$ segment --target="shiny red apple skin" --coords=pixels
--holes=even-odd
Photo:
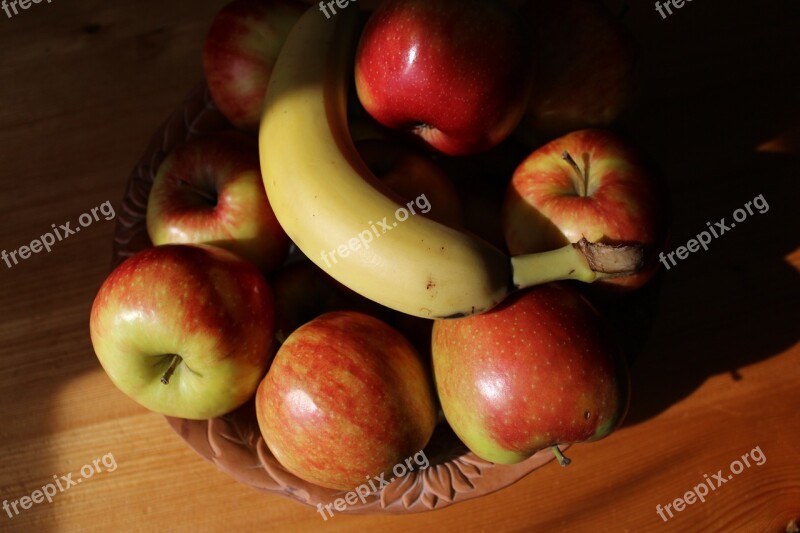
[[[512,255],[551,250],[584,237],[591,242],[619,243],[638,243],[645,246],[645,264],[641,272],[625,277],[602,280],[596,283],[624,291],[639,288],[650,280],[658,268],[657,254],[664,247],[668,226],[667,210],[668,196],[662,177],[653,162],[637,148],[621,138],[605,130],[588,129],[574,132],[553,141],[532,152],[517,168],[508,187],[503,207],[503,225],[507,246]],[[589,162],[588,194],[582,197],[577,172],[561,155],[567,151],[582,171]]]
[[[532,59],[531,68],[536,80],[531,84],[528,106],[520,129],[523,133],[521,137],[536,141],[536,145],[577,129],[609,126],[620,120],[631,107],[636,87],[636,48],[632,37],[623,23],[598,0],[561,0],[555,3],[536,0],[516,0],[520,18],[527,23],[530,37],[528,44]]]
[[[381,124],[416,136],[431,148],[448,155],[464,155],[485,151],[498,144],[510,134],[521,120],[527,101],[529,62],[521,26],[508,9],[498,4],[476,0],[388,0],[376,8],[363,31],[356,55],[356,90],[363,107]]]
[[[228,413],[252,398],[274,355],[273,332],[274,309],[271,290],[264,278],[251,263],[221,248],[202,245],[166,245],[146,249],[129,258],[114,270],[103,283],[93,303],[90,319],[91,340],[97,357],[113,383],[127,395],[148,409],[165,415],[190,419],[209,419]],[[161,382],[175,354],[182,358],[166,384]]]
[[[507,464],[523,461],[538,451],[555,444],[565,444],[597,440],[608,435],[622,422],[629,403],[629,380],[627,368],[620,358],[619,349],[602,318],[581,294],[567,285],[547,284],[517,293],[495,309],[483,314],[461,319],[436,321],[433,328],[432,347],[434,373],[438,395],[447,421],[462,441],[478,456],[490,461]]]
[[[287,256],[291,242],[275,217],[264,189],[255,140],[239,132],[225,132],[191,140],[175,149],[163,162],[159,168],[148,199],[147,216],[147,230],[153,244],[205,243],[223,247],[249,260],[266,274],[279,266]],[[205,199],[200,193],[216,198],[215,203]]]
[[[256,411],[260,429],[267,445],[277,459],[288,471],[305,480],[324,487],[351,491],[367,479],[389,470],[404,459],[423,449],[432,434],[436,419],[432,381],[417,352],[401,334],[378,319],[357,312],[341,311],[325,314],[297,329],[280,348],[256,395]]]
[[[271,72],[280,50],[291,28],[307,8],[304,3],[293,0],[233,0],[216,15],[206,36],[203,48],[203,65],[207,83],[214,102],[225,117],[237,128],[255,133],[259,124],[264,97]]]

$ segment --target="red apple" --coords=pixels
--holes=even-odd
[[[419,355],[402,335],[378,319],[357,312],[341,311],[322,315],[296,330],[280,348],[270,369],[258,389],[256,397],[256,410],[260,429],[267,445],[277,459],[288,471],[305,480],[327,488],[351,490],[373,476],[390,472],[394,466],[422,449],[431,437],[436,421],[432,383]]]
[[[521,27],[506,7],[481,0],[388,0],[376,7],[363,32],[357,49],[355,72],[358,97],[367,112],[383,125],[415,135],[426,144],[445,154],[464,155],[486,150],[498,144],[512,132],[519,122],[526,107],[529,63]]]
[[[634,91],[634,48],[631,36],[621,22],[597,0],[563,0],[556,2],[533,0],[521,0],[519,17],[528,24],[529,39],[528,44],[532,59],[531,68],[535,76],[531,85],[529,103],[521,128],[523,137],[534,139],[540,143],[571,131],[583,128],[607,126],[615,122],[629,106]]]
[[[506,188],[515,169],[528,154],[529,150],[509,139],[487,152],[467,157],[442,157],[437,160],[449,175],[455,177],[454,182],[464,213],[464,228],[486,240],[499,249],[507,251],[501,223],[501,211]]]
[[[270,272],[282,263],[288,254],[290,241],[275,217],[264,190],[255,140],[237,132],[230,132],[191,140],[178,148],[165,159],[159,168],[149,197],[147,211],[147,231],[154,245],[180,243],[203,243],[216,245],[234,252],[251,261],[265,273]]]
[[[612,335],[599,314],[576,290],[566,285],[547,284],[515,294],[497,308],[486,313],[461,319],[436,321],[433,328],[432,347],[434,373],[438,394],[446,419],[459,438],[477,455],[485,460],[506,464],[520,462],[542,449],[555,445],[597,440],[608,435],[621,423],[629,403],[629,377]]]
[[[165,415],[191,419],[207,419],[223,415],[237,408],[252,397],[273,356],[273,302],[269,285],[253,265],[228,251],[210,246],[166,245],[147,249],[128,259],[115,269],[102,285],[94,301],[90,319],[91,340],[98,359],[114,384],[126,394],[146,408]]]
[[[234,0],[224,7],[215,17],[205,39],[203,50],[203,65],[207,83],[213,99],[222,114],[236,127],[249,131],[256,131],[259,124],[264,97],[271,72],[280,50],[291,28],[308,7],[301,2],[293,0]]]
[[[609,132],[600,130],[580,130],[555,140],[533,152],[518,167],[508,188],[503,208],[503,224],[506,241],[511,255],[517,255],[554,249],[585,237],[588,241],[611,244],[637,243],[645,246],[645,264],[640,272],[630,276],[602,280],[598,283],[628,288],[638,288],[648,281],[657,269],[657,254],[664,246],[667,229],[666,207],[667,195],[660,175],[651,161],[631,145]]]
[[[274,293],[276,322],[275,329],[276,340],[280,345],[297,328],[324,313],[336,310],[348,310],[362,312],[383,319],[389,316],[389,310],[359,295],[338,282],[309,260],[303,260],[286,265],[271,275],[270,282]]]
[[[457,191],[446,173],[435,163],[426,157],[389,140],[362,140],[355,145],[370,170],[395,192],[406,202],[420,198],[420,208],[429,210],[419,212],[424,215],[450,225],[461,226],[463,217]]]

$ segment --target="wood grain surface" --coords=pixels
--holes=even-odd
[[[732,2],[708,0],[688,4],[663,21],[648,2],[634,4],[626,18],[641,46],[641,87],[637,110],[626,127],[658,159],[670,181],[673,211],[672,250],[760,194],[770,206],[666,272],[657,325],[634,370],[632,410],[623,428],[603,441],[571,448],[572,465],[564,470],[553,463],[498,493],[432,513],[401,517],[335,516],[326,522],[311,508],[240,485],[189,450],[161,417],[144,410],[115,389],[96,361],[87,332],[91,301],[109,269],[114,221],[101,220],[11,268],[0,262],[0,500],[16,501],[68,472],[76,479],[84,465],[113,456],[113,471],[99,463],[101,472],[12,517],[0,508],[0,531],[526,531],[792,531],[792,521],[800,521],[800,415],[798,411],[800,293],[800,59],[796,26],[800,5],[791,0]],[[156,129],[202,76],[200,51],[205,31],[224,0],[107,3],[94,0],[34,4],[10,19],[0,10],[0,250],[14,250],[109,200],[118,207],[129,173]],[[655,509],[670,503],[757,447],[764,455],[763,465],[752,463],[707,496],[664,522]]]

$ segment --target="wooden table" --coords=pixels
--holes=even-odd
[[[633,405],[625,426],[605,441],[571,448],[572,467],[561,469],[554,462],[500,493],[432,513],[404,517],[336,516],[325,523],[313,509],[241,486],[190,451],[160,417],[137,406],[114,388],[94,357],[87,330],[91,300],[108,271],[114,221],[101,220],[11,268],[0,262],[0,499],[12,501],[103,456],[118,467],[98,474],[11,518],[0,510],[0,531],[158,531],[162,530],[379,531],[784,531],[792,520],[800,520],[799,307],[800,58],[797,33],[798,3],[790,0],[738,2],[689,2],[664,21],[647,2],[635,4],[627,18],[642,46],[642,92],[630,131],[658,158],[670,180],[674,211],[673,248],[763,193],[770,211],[754,215],[666,273],[659,317],[652,339],[635,367]],[[120,3],[84,0],[33,4],[10,20],[0,11],[0,249],[13,250],[109,199],[118,207],[128,173],[155,130],[202,75],[200,51],[204,33],[223,0]],[[751,466],[665,522],[656,512],[684,494],[758,446],[764,464]]]

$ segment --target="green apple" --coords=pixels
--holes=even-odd
[[[146,408],[165,415],[190,419],[209,419],[231,412],[252,397],[273,356],[273,302],[270,288],[255,266],[230,252],[217,247],[202,245],[165,245],[141,251],[118,266],[103,283],[93,303],[90,320],[91,340],[98,359],[112,381],[120,390]]]

